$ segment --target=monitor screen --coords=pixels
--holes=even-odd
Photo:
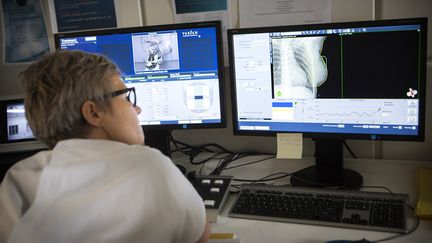
[[[2,143],[9,143],[14,142],[34,140],[34,137],[25,116],[24,103],[23,99],[12,99],[8,100],[0,100],[0,110],[2,118],[0,122],[1,126],[0,139]]]
[[[303,133],[304,137],[314,138],[316,147],[315,153],[317,166],[307,172],[308,176],[298,174],[290,179],[297,178],[304,181],[311,181],[310,185],[345,185],[349,188],[360,188],[362,180],[360,175],[343,170],[342,144],[344,139],[353,139],[423,141],[425,124],[426,76],[427,18],[370,21],[235,29],[228,31],[228,36],[233,105],[233,123],[234,133],[240,135],[272,135],[285,132]],[[342,176],[335,182],[335,170]],[[354,177],[354,182],[347,182]]]
[[[25,116],[24,104],[24,100],[21,98],[14,98],[10,99],[4,99],[0,100],[0,153],[18,153],[30,151],[35,151],[43,149],[46,149],[46,146],[42,143],[36,140],[28,124],[28,122]]]
[[[14,141],[26,139],[30,139],[34,138],[33,134],[28,124],[27,120],[25,116],[24,103],[18,102],[20,103],[12,103],[7,105],[6,108],[7,120],[6,118],[7,124],[7,141]]]
[[[426,42],[427,32],[425,19],[412,19],[410,20],[392,20],[361,22],[323,24],[230,30],[229,35],[232,88],[234,100],[234,129],[237,134],[273,134],[279,132],[301,132],[307,137],[374,139],[381,140],[424,140],[424,125],[426,69]]]
[[[88,52],[103,54],[115,62],[122,72],[122,77],[127,86],[135,88],[137,95],[137,105],[141,107],[142,111],[139,115],[140,124],[148,129],[220,127],[224,125],[224,110],[222,93],[223,77],[222,49],[220,35],[220,22],[196,23],[138,27],[121,29],[115,29],[87,32],[79,32],[60,34],[55,34],[55,44],[57,49],[72,50],[82,50]]]
[[[143,110],[139,115],[139,121],[146,132],[146,143],[152,139],[152,131],[157,133],[153,137],[167,137],[163,133],[172,129],[206,128],[225,127],[225,113],[223,79],[223,62],[220,21],[190,23],[113,29],[106,30],[55,34],[55,44],[57,49],[72,50],[82,50],[87,52],[103,54],[115,62],[122,72],[122,78],[128,87],[135,87],[137,98],[137,104]]]

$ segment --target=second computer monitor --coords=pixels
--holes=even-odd
[[[302,174],[297,174],[291,178],[292,184],[327,185],[351,188],[359,188],[362,182],[361,175],[348,170],[343,170],[342,144],[344,139],[423,141],[425,124],[427,24],[427,18],[405,19],[267,27],[229,30],[228,36],[233,104],[233,125],[235,134],[244,135],[272,135],[285,132],[303,133],[305,137],[313,138],[316,142],[316,166]]]
[[[389,20],[272,27],[229,30],[231,79],[234,102],[234,131],[239,134],[273,134],[279,132],[302,132],[308,137],[319,138],[398,140],[422,140],[424,135],[424,117],[426,89],[426,54],[427,20],[423,18],[413,19]]]

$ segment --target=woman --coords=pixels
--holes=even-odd
[[[59,51],[45,57],[32,65],[19,76],[24,88],[26,117],[34,135],[49,146],[51,150],[41,152],[14,165],[8,172],[0,187],[0,242],[183,242],[206,242],[211,229],[205,219],[205,210],[202,200],[192,186],[169,159],[156,150],[142,145],[144,141],[144,135],[137,116],[142,110],[136,104],[135,89],[126,87],[120,77],[120,71],[111,61],[102,56],[76,51]]]

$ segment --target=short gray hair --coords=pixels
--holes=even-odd
[[[19,77],[24,89],[24,94],[26,117],[30,127],[34,135],[52,149],[60,140],[72,138],[85,138],[90,127],[81,114],[81,108],[84,102],[88,100],[94,101],[103,110],[111,109],[110,100],[106,98],[106,94],[112,92],[114,88],[111,79],[115,74],[120,74],[118,67],[106,57],[99,55],[91,54],[79,51],[57,51],[54,53],[50,54],[33,64],[26,70],[20,73]]]

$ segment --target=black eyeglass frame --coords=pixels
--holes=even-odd
[[[114,91],[111,93],[110,93],[106,95],[110,98],[113,98],[120,95],[127,93],[127,95],[126,97],[129,102],[134,106],[132,107],[136,107],[136,96],[135,87],[129,87],[131,88],[127,88],[119,90]],[[131,93],[133,93],[133,98],[134,96],[133,103],[131,100]]]

